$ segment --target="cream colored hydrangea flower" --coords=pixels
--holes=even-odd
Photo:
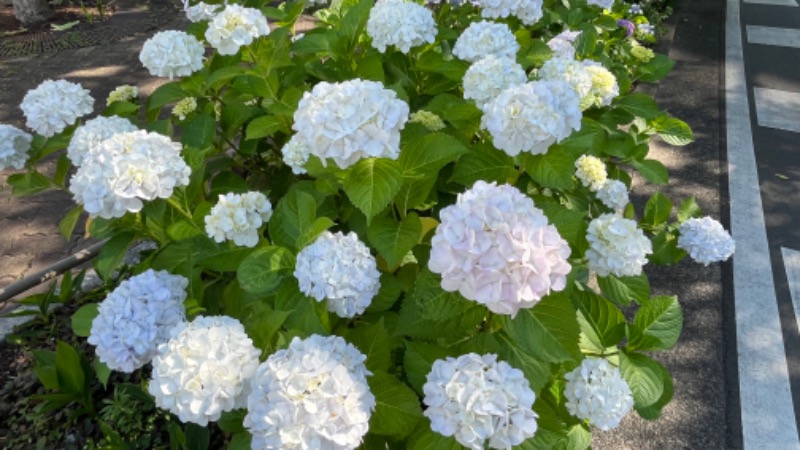
[[[188,97],[181,100],[175,104],[172,111],[172,115],[176,116],[181,121],[185,120],[187,116],[196,110],[197,106],[197,99],[194,97]]]
[[[575,174],[584,186],[590,188],[590,190],[595,191],[599,190],[605,183],[607,179],[607,173],[605,163],[597,157],[590,155],[582,155],[575,163],[576,170]]]
[[[419,110],[411,114],[409,118],[409,123],[418,123],[424,126],[431,131],[438,131],[444,129],[446,126],[443,120],[437,115],[431,112],[423,110]]]
[[[107,107],[116,102],[132,101],[131,100],[138,98],[139,94],[138,88],[136,86],[126,85],[121,85],[116,88],[111,92],[109,94],[106,101]]]

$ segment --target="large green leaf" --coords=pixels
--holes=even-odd
[[[90,334],[93,320],[98,316],[98,308],[99,304],[95,303],[91,303],[83,306],[74,313],[71,318],[71,327],[74,334],[81,337],[88,337]]]
[[[640,161],[634,161],[631,163],[636,170],[647,180],[656,184],[662,185],[668,183],[668,172],[662,163],[656,160],[648,159]]]
[[[79,394],[85,392],[87,385],[86,374],[84,371],[84,363],[81,356],[75,348],[63,341],[58,341],[56,346],[55,363],[58,379],[59,391],[63,393]]]
[[[652,119],[656,117],[660,111],[655,101],[651,96],[643,93],[632,93],[618,98],[614,101],[614,105],[638,117],[641,117],[645,119]]]
[[[422,225],[417,214],[411,213],[400,222],[388,217],[380,217],[376,219],[370,224],[368,232],[368,238],[371,244],[377,248],[381,255],[386,261],[389,267],[396,267],[404,257],[419,240],[422,229]]]
[[[434,173],[447,164],[457,159],[469,151],[458,139],[443,133],[431,133],[419,139],[412,139],[403,145],[399,159],[404,175],[409,176],[418,175],[422,176]]]
[[[657,226],[667,221],[673,208],[672,202],[670,201],[668,197],[659,191],[656,191],[646,204],[643,222],[653,227]]]
[[[307,244],[312,241],[323,231],[334,224],[326,217],[316,218],[317,204],[312,195],[299,189],[291,189],[278,203],[269,222],[269,234],[274,244],[299,251]]]
[[[550,375],[550,363],[543,360],[533,353],[528,349],[524,348],[514,339],[503,333],[497,333],[496,336],[502,345],[499,354],[501,358],[507,362],[513,367],[522,371],[530,386],[534,393],[538,393],[546,384]]]
[[[69,211],[61,220],[58,225],[59,231],[62,237],[66,240],[70,240],[75,227],[77,224],[83,212],[83,208],[80,206],[76,206]]]
[[[344,182],[344,190],[353,204],[367,216],[368,222],[388,205],[392,199],[399,191],[403,183],[403,175],[398,163],[391,160],[379,158],[370,158],[361,160],[353,166]]]
[[[598,277],[597,280],[602,292],[606,297],[618,305],[623,306],[630,304],[631,300],[641,303],[646,302],[650,296],[650,287],[648,279],[646,275],[619,277],[611,274],[604,277]]]
[[[216,122],[213,116],[208,113],[202,113],[197,115],[186,124],[182,138],[182,141],[184,145],[200,149],[213,145],[214,138],[216,133]]]
[[[675,62],[663,54],[656,54],[654,58],[637,68],[637,76],[641,81],[650,82],[655,82],[661,79],[667,75],[675,65]]]
[[[679,222],[681,223],[692,218],[696,218],[702,216],[702,209],[698,206],[694,197],[689,197],[682,202],[678,209],[677,216]]]
[[[294,277],[288,277],[281,285],[275,297],[275,310],[291,312],[285,320],[285,328],[291,330],[299,330],[307,334],[313,333],[327,335],[331,330],[329,316],[326,307],[325,302],[319,302],[314,299],[303,294],[299,289],[297,281]]]
[[[662,116],[653,122],[653,125],[656,131],[663,140],[669,144],[677,146],[685,146],[692,142],[694,138],[691,128],[684,122],[676,118]]]
[[[108,279],[114,271],[118,269],[135,237],[134,233],[125,231],[114,235],[100,250],[97,258],[95,261],[95,267],[99,275],[104,279]]]
[[[288,250],[282,247],[274,246],[269,246],[258,249],[246,257],[242,262],[237,271],[237,278],[242,289],[251,293],[270,293],[275,291],[284,277],[294,268],[295,262],[294,255]]]
[[[575,171],[575,162],[576,158],[571,154],[560,147],[556,146],[552,146],[546,154],[540,155],[536,155],[524,154],[522,159],[526,172],[535,181],[544,187],[560,189],[570,189],[573,185],[573,175]]]
[[[371,324],[367,324],[363,323],[348,331],[346,336],[347,340],[358,348],[367,358],[365,363],[368,370],[373,371],[388,371],[391,366],[392,337],[386,329],[383,317],[377,323]]]
[[[498,150],[487,144],[481,144],[472,147],[468,153],[462,156],[456,164],[452,175],[450,181],[466,186],[471,186],[478,180],[483,180],[488,182],[495,181],[499,183],[504,183],[517,175],[513,159],[503,152]]]
[[[56,185],[47,177],[35,171],[9,175],[6,180],[9,185],[12,186],[12,193],[16,196],[24,196],[31,195],[42,192],[48,189],[56,187]]]
[[[403,365],[407,380],[411,385],[419,394],[423,394],[422,388],[425,382],[434,362],[439,359],[445,359],[449,354],[448,350],[436,344],[414,341],[406,341],[406,349],[404,354]]]
[[[652,408],[660,404],[668,387],[664,381],[669,375],[667,371],[661,364],[642,354],[633,352],[621,351],[619,355],[620,365],[620,372],[630,387],[634,400],[634,406],[637,411],[644,410],[652,413]]]
[[[663,350],[672,348],[676,343],[681,333],[683,325],[683,316],[680,304],[675,296],[657,296],[644,303],[637,312],[633,322],[634,328],[629,340],[628,348],[642,350]]]
[[[555,293],[546,297],[532,308],[520,311],[514,319],[507,316],[503,317],[504,329],[513,342],[517,342],[520,348],[546,362],[557,362],[576,361],[580,359],[580,352],[578,341],[580,330],[576,313],[568,297],[563,293]]]
[[[465,448],[452,437],[446,437],[432,430],[428,420],[423,420],[414,431],[409,438],[405,448],[408,450],[461,450]]]
[[[380,435],[386,435],[401,438],[408,436],[422,417],[422,412],[417,394],[397,378],[384,372],[375,372],[368,380],[371,392],[375,395],[376,407],[371,417],[369,426],[370,432]]]
[[[582,333],[588,341],[584,343],[584,347],[588,346],[592,350],[597,353],[602,353],[605,349],[617,345],[625,336],[625,327],[627,323],[625,318],[619,309],[606,299],[589,291],[577,291],[573,294],[578,304],[578,318]]]

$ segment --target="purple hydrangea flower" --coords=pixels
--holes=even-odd
[[[634,23],[628,20],[624,19],[620,19],[617,21],[617,25],[626,29],[626,37],[631,37],[635,31],[635,27]]]

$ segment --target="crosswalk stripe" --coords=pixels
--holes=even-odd
[[[758,87],[754,87],[754,96],[757,121],[760,126],[795,132],[800,132],[800,93]]]
[[[798,3],[794,0],[744,0],[745,3],[756,4],[769,5],[776,6],[780,6],[797,7]]]
[[[800,251],[790,249],[781,247],[781,251],[789,289],[795,315],[795,316],[798,321],[798,325],[800,328]]]
[[[789,47],[800,48],[800,30],[796,29],[783,28],[751,25],[746,25],[748,43],[753,44]]]
[[[745,450],[766,449],[800,449],[786,358],[767,239],[750,120],[742,43],[739,0],[727,0],[725,73],[727,137],[731,230],[738,247],[733,262],[736,329],[743,442]]]

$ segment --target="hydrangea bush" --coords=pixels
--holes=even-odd
[[[67,237],[84,216],[88,235],[108,241],[94,265],[112,293],[99,305],[86,305],[76,313],[75,332],[96,346],[96,366],[140,373],[157,406],[175,415],[177,446],[200,441],[210,427],[219,427],[229,448],[431,449],[472,448],[587,448],[594,429],[612,430],[629,411],[656,420],[674,392],[669,372],[650,355],[676,346],[684,320],[677,297],[651,295],[646,269],[652,264],[671,265],[688,255],[703,264],[726,260],[735,244],[717,221],[702,216],[693,198],[676,206],[660,192],[634,205],[628,193],[640,183],[666,184],[667,169],[647,153],[653,135],[673,145],[689,145],[693,135],[686,124],[665,112],[635,86],[664,78],[673,62],[639,43],[629,4],[617,1],[490,1],[428,4],[397,0],[336,0],[329,4],[256,0],[241,5],[186,4],[192,23],[187,30],[160,32],[144,45],[140,60],[154,75],[171,79],[144,100],[128,85],[113,92],[101,116],[88,118],[93,101],[79,85],[49,81],[29,93],[22,105],[32,133],[0,125],[0,166],[26,169],[7,178],[19,196],[56,188],[72,192],[77,205],[59,225]],[[142,238],[156,243],[137,264],[122,265],[125,251]],[[35,170],[40,159],[61,152],[53,176]],[[314,27],[303,34],[294,32],[298,17],[313,10]]]

